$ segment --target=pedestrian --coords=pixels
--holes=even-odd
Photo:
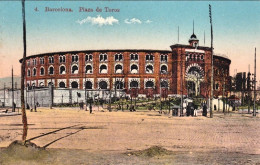
[[[127,103],[127,111],[129,109],[129,105]]]
[[[191,105],[189,104],[188,103],[186,110],[186,115],[189,116],[190,116],[191,109]]]
[[[91,103],[89,107],[90,113],[91,115],[92,112],[92,107]]]
[[[15,102],[14,104],[13,102],[14,107],[14,111],[15,113],[16,106]]]
[[[83,109],[84,105],[84,103],[82,102],[79,103],[80,109]]]
[[[197,109],[194,109],[194,116],[197,117]]]
[[[28,103],[27,102],[26,109],[30,109],[30,107]]]
[[[203,116],[205,116],[206,118],[207,114],[207,105],[205,103],[203,106]]]
[[[34,107],[35,112],[37,112],[37,104],[35,104]]]
[[[194,105],[192,104],[191,107],[190,114],[193,118],[194,114]]]

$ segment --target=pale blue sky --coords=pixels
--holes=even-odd
[[[255,1],[251,2],[247,1],[241,2],[229,1],[212,2],[200,1],[195,2],[187,1],[183,2],[177,1],[145,1],[139,2],[121,1],[97,2],[83,1],[69,2],[71,1],[55,2],[27,1],[26,6],[27,40],[28,55],[50,52],[61,51],[95,49],[157,49],[170,50],[170,45],[177,43],[177,33],[178,25],[180,28],[180,44],[187,44],[189,38],[192,33],[192,21],[195,20],[195,33],[200,41],[200,45],[204,45],[203,38],[204,30],[206,34],[206,46],[210,46],[210,30],[208,5],[211,4],[212,8],[214,28],[214,47],[216,53],[227,54],[232,61],[231,68],[231,75],[236,67],[240,71],[247,71],[250,63],[252,72],[254,50],[254,46],[260,48],[260,1]],[[16,76],[20,74],[20,66],[18,61],[22,56],[23,52],[22,45],[22,19],[21,2],[17,1],[0,1],[0,56],[6,58],[0,61],[0,77],[5,77],[10,75],[9,70],[13,64]],[[103,18],[111,17],[118,22],[111,25],[92,25],[90,22],[81,24],[76,21],[85,19],[88,17],[95,18],[99,15]],[[44,12],[45,7],[56,8],[71,8],[74,12],[70,13],[62,12]],[[96,7],[103,8],[106,7],[120,9],[120,12],[95,12]],[[143,23],[129,24],[125,23],[126,19],[131,20],[133,17]],[[94,12],[78,12],[79,7],[92,8]],[[35,13],[34,8],[37,7],[39,11]],[[144,22],[148,20],[152,21],[149,24]],[[4,65],[8,70],[4,69]]]

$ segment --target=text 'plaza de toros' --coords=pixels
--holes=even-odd
[[[56,88],[83,89],[90,91],[104,90],[105,91],[122,91],[129,95],[141,97],[152,97],[161,95],[164,97],[178,95],[182,94],[190,96],[197,96],[201,95],[207,98],[210,93],[211,67],[211,48],[202,46],[199,46],[199,41],[194,33],[189,40],[189,45],[176,44],[170,46],[171,50],[139,50],[133,49],[111,50],[91,50],[48,53],[33,55],[26,58],[26,82],[27,86],[46,87],[51,84]],[[229,73],[230,59],[223,56],[213,55],[214,71],[214,96],[222,95],[223,84],[227,84]]]

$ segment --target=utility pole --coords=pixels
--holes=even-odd
[[[25,70],[26,53],[26,29],[25,12],[25,0],[22,0],[22,8],[23,24],[23,46],[24,50],[22,63],[21,74],[21,107],[22,115],[23,131],[22,140],[23,140],[25,144],[25,142],[27,135],[28,126],[27,123],[27,118],[25,109],[24,94],[24,86]]]
[[[178,27],[178,44],[179,42],[179,25]]]
[[[87,111],[87,107],[86,94],[86,59],[87,55],[85,53],[85,57],[83,54],[82,59],[82,64],[83,68],[82,66],[82,72],[84,75],[84,80],[83,87],[85,87],[84,90],[84,95],[86,108]]]
[[[204,31],[204,47],[205,45],[205,29]]]
[[[225,81],[224,70],[223,73],[223,84],[222,91],[223,91],[222,95],[223,109],[223,110],[224,115],[226,111],[225,110],[225,97],[224,99],[225,93]]]
[[[254,101],[253,112],[253,116],[256,116],[256,104],[255,106],[256,102],[256,49],[255,47],[255,52],[254,67],[254,81],[253,79],[254,83]]]
[[[12,112],[15,112],[14,103],[14,89],[13,76],[13,65],[12,67],[12,71],[11,69],[12,77]]]
[[[180,58],[181,62],[180,60],[181,66],[181,100],[180,113],[180,117],[184,116],[183,115],[183,73],[182,69],[183,71],[182,67],[183,68],[182,64],[183,66],[182,59],[182,53]]]
[[[251,104],[250,106],[251,102],[251,82],[250,75],[251,77],[250,68],[250,64],[249,66],[249,71],[247,75],[247,92],[248,98],[247,96],[248,106],[248,115],[250,112],[250,108]]]
[[[212,111],[213,103],[213,83],[214,77],[213,79],[214,74],[213,67],[213,33],[212,18],[211,5],[209,5],[209,13],[211,28],[211,90],[210,105],[210,118],[213,118],[213,109]]]
[[[4,82],[4,101],[3,107],[5,107],[5,92],[6,88],[5,87],[6,87]]]

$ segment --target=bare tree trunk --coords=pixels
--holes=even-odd
[[[25,76],[25,70],[26,54],[26,30],[25,13],[25,0],[22,0],[22,7],[23,23],[23,41],[24,51],[22,63],[21,70],[21,105],[22,115],[23,131],[22,140],[25,142],[27,135],[28,126],[27,123],[27,118],[25,108],[24,92],[25,86],[24,82]]]

